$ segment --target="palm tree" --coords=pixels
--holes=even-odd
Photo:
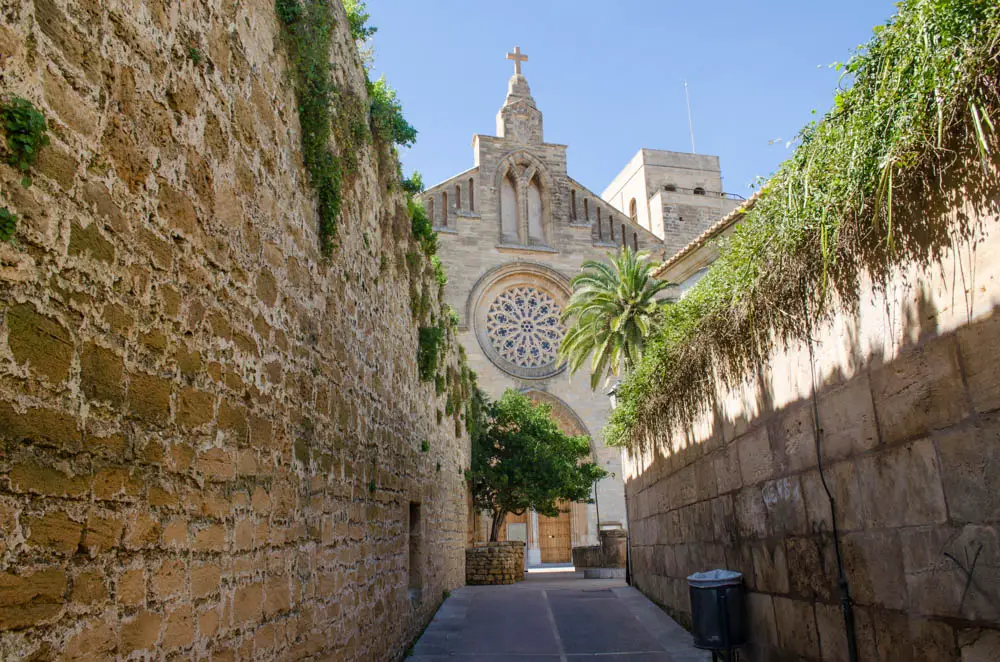
[[[654,279],[650,273],[652,266],[647,260],[647,253],[636,253],[624,246],[617,255],[609,255],[609,262],[589,260],[582,263],[582,272],[572,279],[573,294],[562,316],[564,323],[572,319],[571,325],[559,349],[560,357],[567,361],[570,372],[575,373],[592,353],[590,386],[595,390],[602,377],[608,377],[632,370],[641,357],[645,340],[653,327],[658,305],[655,296],[670,284]]]

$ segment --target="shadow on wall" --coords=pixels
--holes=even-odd
[[[853,598],[861,659],[959,659],[960,654],[987,654],[1000,640],[1000,489],[1000,305],[981,315],[967,298],[941,310],[927,279],[913,271],[914,293],[901,285],[888,287],[880,293],[881,305],[862,303],[816,333],[815,365],[831,367],[817,378],[816,399],[812,398],[813,361],[806,345],[785,348],[748,383],[717,403],[703,419],[658,444],[655,454],[635,458],[638,474],[628,481],[635,584],[682,622],[690,623],[686,575],[711,568],[726,567],[744,572],[753,638],[752,659],[847,659],[843,619],[839,607],[830,504],[818,468],[819,456],[836,506],[845,568]],[[973,280],[972,261],[940,276]],[[874,315],[882,315],[888,337],[872,333]],[[954,289],[969,292],[969,282]]]

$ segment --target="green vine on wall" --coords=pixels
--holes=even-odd
[[[416,138],[417,130],[405,120],[395,92],[383,78],[373,82],[366,79],[369,104],[366,110],[355,93],[338,87],[332,77],[330,54],[335,23],[331,5],[324,0],[275,0],[275,10],[281,24],[291,60],[301,131],[301,148],[310,183],[317,197],[321,251],[329,256],[335,246],[336,229],[341,212],[343,181],[357,170],[357,148],[373,139],[383,146],[388,146],[390,158],[398,160],[395,145],[412,145]],[[370,38],[377,30],[367,24],[369,16],[362,1],[346,0],[344,4],[351,35],[358,43]]]
[[[5,207],[0,207],[0,241],[8,241],[12,240],[15,234],[18,220],[17,216]]]
[[[412,235],[420,250],[411,250],[404,254],[409,273],[412,312],[418,324],[418,370],[421,381],[433,381],[438,395],[448,392],[445,408],[455,419],[457,429],[467,407],[460,407],[458,403],[466,403],[474,389],[474,373],[468,368],[464,351],[459,348],[458,377],[449,380],[450,373],[440,373],[443,352],[453,338],[458,322],[458,314],[445,304],[436,318],[430,308],[431,295],[427,284],[437,282],[440,301],[447,278],[443,266],[437,255],[437,235],[419,196],[424,187],[419,172],[403,179],[396,147],[413,145],[418,131],[405,120],[396,93],[383,78],[371,82],[367,77],[370,54],[361,50],[377,29],[368,24],[369,16],[364,1],[343,0],[349,29],[366,67],[366,86],[369,104],[366,110],[356,95],[337,86],[333,79],[329,58],[332,45],[334,18],[330,5],[323,0],[275,0],[275,10],[281,24],[293,67],[293,76],[302,135],[303,160],[318,201],[321,249],[328,256],[335,246],[335,234],[342,203],[342,182],[356,170],[358,147],[373,141],[379,149],[378,159],[391,158],[394,162],[395,179],[388,186],[398,185],[406,194],[406,209]]]
[[[6,163],[22,173],[22,185],[26,188],[31,185],[31,178],[27,173],[36,162],[41,149],[49,143],[47,122],[43,114],[28,100],[19,97],[15,97],[0,106],[0,121],[6,134]]]
[[[336,90],[331,76],[330,53],[334,21],[330,5],[320,0],[276,0],[276,12],[282,24],[292,63],[300,124],[303,161],[309,175],[309,180],[317,197],[321,248],[324,255],[331,255],[342,201],[341,192],[343,168],[332,147],[332,116],[331,105]]]
[[[436,376],[440,351],[445,337],[445,329],[435,326],[430,327],[420,327],[418,331],[418,370],[421,381],[431,381]]]

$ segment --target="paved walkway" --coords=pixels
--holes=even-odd
[[[702,662],[711,658],[710,654],[693,648],[690,635],[643,595],[620,580],[586,580],[581,573],[547,572],[530,574],[524,582],[509,586],[470,586],[456,590],[444,603],[416,645],[408,662],[454,662],[462,660],[479,660],[483,662]]]

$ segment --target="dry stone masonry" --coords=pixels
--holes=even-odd
[[[417,329],[410,307],[406,252],[414,249],[402,196],[389,190],[373,146],[359,150],[357,171],[347,178],[337,249],[329,260],[320,257],[314,198],[301,163],[297,112],[272,1],[0,0],[0,93],[28,98],[48,117],[52,138],[27,189],[13,169],[0,165],[0,203],[21,218],[15,243],[0,246],[0,660],[99,660],[134,656],[190,660],[284,659],[393,660],[429,619],[445,591],[462,584],[467,523],[462,470],[468,466],[468,436],[448,418],[439,423],[446,398],[417,377]],[[340,3],[332,3],[337,20],[332,56],[337,84],[365,99],[364,75]]]
[[[470,585],[488,585],[511,584],[524,580],[525,568],[525,543],[518,541],[510,542],[482,543],[466,549],[466,583]]]

